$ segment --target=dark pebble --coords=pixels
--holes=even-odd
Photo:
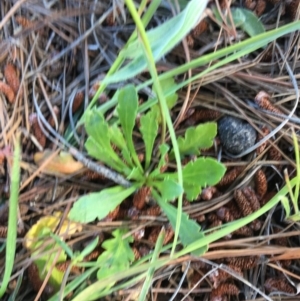
[[[243,152],[255,144],[256,140],[256,134],[257,136],[255,129],[251,125],[244,121],[240,119],[234,117],[228,116],[224,116],[218,123],[218,127],[219,137],[224,148],[227,152],[232,154],[237,155]]]

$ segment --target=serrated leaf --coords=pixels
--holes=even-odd
[[[197,127],[191,127],[186,130],[184,137],[180,136],[177,140],[180,153],[182,156],[187,155],[199,155],[200,153],[199,149],[202,149],[210,147],[213,145],[213,140],[217,133],[217,124],[214,122],[209,122],[207,123],[198,125]]]
[[[97,273],[97,278],[100,280],[114,274],[127,270],[130,266],[134,259],[134,254],[130,246],[133,241],[132,235],[125,238],[122,237],[128,232],[126,229],[118,229],[112,232],[114,238],[106,240],[103,242],[102,246],[105,250],[98,258],[97,262],[101,267]]]
[[[157,181],[153,182],[153,186],[157,188],[160,193],[161,196],[164,201],[170,201],[175,199],[183,192],[183,188],[176,182],[173,180],[169,179],[165,179],[162,181]]]
[[[212,158],[205,158],[201,157],[194,161],[190,161],[183,169],[183,179],[184,183],[191,185],[199,185],[202,187],[208,186],[212,186],[216,184],[221,180],[225,173],[226,169],[224,165],[216,160]]]
[[[121,125],[128,149],[135,164],[138,167],[142,170],[141,166],[136,153],[132,137],[133,131],[135,124],[135,120],[137,115],[138,103],[138,98],[137,93],[133,85],[128,85],[120,90],[118,94],[118,103],[117,110]]]
[[[155,62],[163,56],[169,52],[174,47],[189,33],[191,29],[197,25],[203,12],[206,7],[208,0],[191,0],[184,10],[177,15],[156,28],[147,31],[147,34],[151,49]],[[105,77],[103,83],[108,84],[114,82],[124,81],[124,79],[130,79],[142,71],[147,67],[147,60],[144,53],[143,47],[139,38],[138,38],[131,42],[120,54],[123,59],[132,59],[129,63],[110,76]]]
[[[127,168],[126,164],[122,161],[112,148],[111,143],[111,139],[109,133],[109,129],[108,125],[103,116],[102,113],[95,109],[90,110],[92,111],[87,112],[85,127],[89,137],[86,142],[85,146],[89,154],[90,155],[104,163],[120,172],[124,172]]]
[[[113,157],[109,155],[113,153],[112,152],[105,150],[106,149],[96,142],[94,138],[90,137],[86,140],[85,146],[89,155],[94,158],[107,165],[111,168],[117,171],[126,175],[130,172],[130,168],[128,168],[124,162],[118,157],[118,158],[115,157],[116,153]]]
[[[153,148],[155,140],[156,137],[158,133],[158,129],[157,114],[150,111],[150,112],[140,118],[140,125],[141,123],[140,130],[145,146],[145,168],[143,169],[147,170],[149,168],[151,161]]]
[[[115,186],[115,187],[102,190],[101,192],[92,193],[85,195],[81,197],[75,202],[68,215],[69,219],[75,221],[83,223],[88,223],[93,221],[97,218],[100,220],[107,216],[109,212],[113,211],[123,200],[133,193],[137,189],[134,187],[125,188],[120,186]]]
[[[183,169],[183,184],[185,193],[189,195],[189,200],[193,200],[197,191],[197,187],[199,187],[199,194],[201,191],[201,187],[212,186],[216,184],[221,180],[225,173],[226,169],[224,165],[216,160],[212,158],[205,158],[201,157],[194,161],[190,161]],[[176,180],[177,178],[177,173],[168,173],[164,175]]]
[[[182,212],[182,216],[179,233],[179,237],[183,246],[187,246],[198,240],[205,238],[204,234],[200,231],[200,226],[194,221],[189,219],[187,214],[184,212]],[[170,204],[161,200],[157,200],[157,202],[168,218],[174,230],[176,227],[177,213],[177,209]],[[196,256],[200,256],[206,252],[209,246],[205,246],[191,253]]]
[[[186,182],[184,185],[184,192],[188,201],[193,201],[197,199],[202,190],[201,186],[197,185],[188,185]]]

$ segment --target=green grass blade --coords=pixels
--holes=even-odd
[[[154,58],[152,53],[150,44],[146,33],[140,18],[135,9],[134,4],[132,0],[125,0],[127,6],[136,24],[137,30],[139,31],[143,47],[147,60],[150,73],[153,80],[155,91],[158,97],[161,113],[162,120],[161,125],[162,127],[161,142],[164,143],[166,134],[165,123],[167,124],[172,144],[176,162],[177,169],[178,181],[179,186],[183,187],[183,181],[181,161],[180,154],[175,132],[167,104],[166,99],[159,81]],[[174,237],[173,247],[171,253],[171,258],[174,254],[178,239],[180,227],[182,210],[182,203],[183,193],[178,198],[178,209],[177,220]]]
[[[146,297],[152,282],[152,279],[155,271],[155,267],[152,267],[148,269],[147,275],[140,293],[138,301],[142,301],[146,300]],[[165,229],[162,229],[160,233],[156,242],[155,248],[153,253],[151,262],[153,263],[158,259],[161,252],[165,236]]]
[[[295,149],[296,167],[297,173],[296,177],[297,179],[296,186],[294,191],[295,191],[293,198],[293,202],[295,213],[296,214],[300,213],[299,212],[298,200],[299,196],[300,180],[300,162],[299,151],[299,147],[297,137],[295,133],[294,129],[292,129],[292,133],[293,141]]]
[[[20,136],[18,133],[14,145],[14,150],[12,170],[11,177],[11,185],[9,203],[9,207],[8,228],[6,244],[5,269],[3,278],[0,289],[0,299],[4,294],[10,279],[13,268],[16,248],[17,228],[18,204],[19,189],[20,175],[20,157],[21,153],[20,140]]]

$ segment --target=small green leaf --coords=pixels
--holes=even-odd
[[[88,223],[93,221],[97,218],[100,220],[107,216],[109,212],[113,211],[124,199],[133,193],[137,189],[134,187],[126,188],[119,186],[115,186],[115,187],[102,190],[101,192],[91,193],[83,196],[78,199],[74,204],[69,214],[69,219],[75,221],[83,223]]]
[[[184,212],[182,212],[182,216],[179,233],[179,237],[183,246],[187,246],[199,240],[205,239],[204,234],[200,230],[200,226],[194,221],[189,219],[187,214]],[[168,218],[174,230],[176,228],[177,210],[174,206],[162,200],[156,200]],[[200,256],[208,250],[208,245],[197,250],[191,253],[196,256]]]
[[[150,175],[151,178],[155,178],[157,176],[161,174],[160,170],[166,163],[167,165],[166,156],[168,152],[170,147],[166,144],[163,144],[159,146],[160,158],[157,168],[154,170],[153,171]],[[177,180],[177,179],[178,178],[174,179]]]
[[[139,168],[136,167],[132,169],[130,173],[127,177],[128,180],[132,180],[144,182],[145,178],[144,174],[142,174]]]
[[[102,114],[96,109],[93,109],[87,113],[85,127],[89,137],[86,142],[85,146],[90,156],[91,156],[97,159],[120,172],[124,172],[128,168],[125,164],[114,151],[111,145],[111,141],[109,133],[109,128],[107,123]]]
[[[109,127],[111,141],[112,143],[117,146],[118,149],[121,150],[123,158],[125,160],[129,167],[133,168],[134,165],[133,164],[126,142],[122,133],[120,129],[117,125],[116,123]]]
[[[191,127],[186,130],[184,138],[180,136],[177,140],[181,156],[188,155],[200,155],[199,149],[202,149],[210,147],[213,145],[213,140],[217,133],[217,124],[214,122],[209,122],[207,123],[198,125],[197,127]]]
[[[132,137],[133,131],[135,124],[135,120],[137,115],[138,103],[138,98],[137,93],[133,85],[128,85],[121,89],[118,94],[118,103],[117,110],[122,128],[127,145],[132,158],[137,167],[139,167],[142,171],[142,168],[138,159],[135,149]]]
[[[208,186],[206,185],[212,186],[216,184],[221,180],[225,173],[226,169],[224,165],[216,160],[212,158],[205,158],[201,157],[194,161],[190,161],[183,169],[183,179],[184,183],[191,185],[199,185],[202,187]]]
[[[81,251],[79,257],[78,255],[77,261],[83,261],[86,256],[87,256],[94,251],[94,250],[97,246],[99,242],[99,237],[97,237],[90,243]]]
[[[105,250],[98,258],[97,262],[101,267],[97,274],[97,278],[100,280],[116,273],[121,273],[129,268],[131,263],[134,261],[134,254],[132,250],[130,245],[133,241],[132,235],[125,238],[122,237],[128,232],[126,229],[118,229],[112,232],[114,237],[103,242],[102,246]]]
[[[281,198],[281,202],[283,207],[285,210],[285,219],[289,219],[291,211],[289,201],[287,197],[283,196]]]
[[[140,120],[141,125],[140,127],[140,131],[142,135],[145,146],[145,171],[149,168],[152,156],[153,147],[154,145],[155,139],[158,133],[158,129],[157,114],[150,111],[150,112],[145,115],[142,116]]]
[[[183,191],[182,187],[176,182],[173,180],[169,179],[165,179],[162,181],[157,181],[153,182],[153,186],[157,188],[163,200],[168,201],[170,201],[176,199]]]
[[[263,24],[255,14],[251,11],[247,9],[239,8],[232,8],[231,11],[232,16],[234,24],[238,27],[239,27],[251,37],[253,37],[260,34],[265,32],[265,29]]]
[[[263,24],[255,14],[251,11],[247,9],[241,8],[231,8],[231,14],[235,27],[239,27],[251,37],[253,37],[260,34],[265,32],[265,29]],[[215,7],[212,8],[215,17],[219,23],[221,25],[223,21],[218,9]],[[227,16],[227,24],[231,24],[231,20]]]
[[[130,169],[121,159],[117,156],[116,158],[116,154],[113,150],[109,151],[96,142],[92,137],[89,137],[86,142],[85,145],[89,155],[103,163],[107,165],[111,168],[121,173],[128,174],[129,171],[130,173]]]
[[[211,186],[215,185],[221,180],[225,173],[226,169],[224,165],[216,160],[212,158],[205,158],[201,157],[194,161],[190,161],[183,169],[183,181],[184,191],[187,195],[189,200],[194,200],[201,191],[201,187]],[[163,176],[167,176],[174,180],[178,179],[177,178],[177,173],[167,173]]]

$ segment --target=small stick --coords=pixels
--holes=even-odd
[[[88,169],[92,170],[97,173],[103,175],[104,177],[109,179],[122,186],[126,187],[130,187],[132,184],[128,181],[121,175],[117,173],[106,167],[100,165],[90,160],[85,157],[74,148],[70,146],[70,154],[71,154],[79,161],[85,165]]]

